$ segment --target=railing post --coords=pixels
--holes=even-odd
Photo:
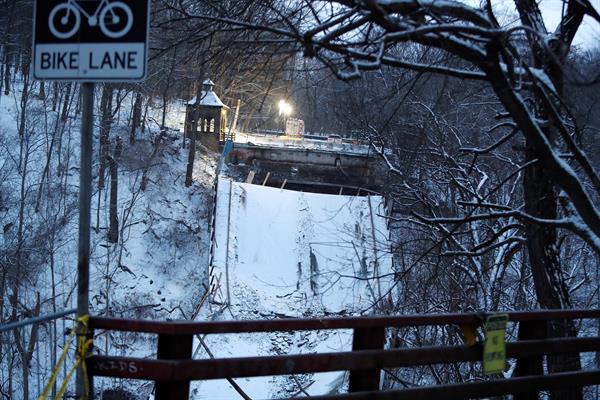
[[[374,328],[358,328],[354,329],[352,351],[362,350],[372,350],[383,349],[385,337],[385,328],[380,327]],[[349,386],[349,392],[370,391],[375,391],[380,389],[380,379],[381,371],[378,369],[369,369],[367,370],[356,370],[350,371]]]
[[[193,335],[181,335],[159,334],[158,341],[158,347],[157,358],[165,360],[188,360],[192,358]],[[157,380],[156,385],[155,400],[188,400],[189,396],[189,391],[190,381],[180,381],[158,382]]]
[[[543,355],[533,355],[535,356],[522,357],[517,359],[517,363],[514,372],[513,376],[517,377],[535,375],[543,375]],[[525,340],[542,339],[547,337],[547,321],[544,320],[540,321],[523,321],[519,323],[518,341]],[[516,400],[539,400],[539,391],[532,391],[534,392],[520,393],[515,393],[513,399]]]

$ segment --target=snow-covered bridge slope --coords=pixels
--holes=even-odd
[[[213,262],[215,275],[221,275],[221,290],[224,301],[227,297],[227,275],[229,279],[229,291],[232,305],[245,303],[251,299],[260,303],[258,307],[268,312],[289,314],[297,316],[309,313],[354,312],[366,308],[388,288],[393,278],[391,274],[392,264],[382,197],[340,196],[292,191],[236,182],[221,177],[218,186],[216,225],[216,245]],[[388,275],[377,281],[363,279],[375,275]]]
[[[215,300],[227,303],[227,285],[231,304],[217,319],[244,319],[277,318],[285,316],[317,316],[331,313],[358,314],[364,311],[370,313],[373,299],[385,294],[393,283],[392,265],[381,197],[338,196],[291,191],[236,182],[221,177],[218,185],[213,276],[220,277],[220,288]],[[273,332],[231,335],[208,335],[205,340],[215,357],[230,357],[344,351],[351,350],[352,333],[348,330],[305,332]],[[347,375],[341,372],[236,379],[236,383],[251,398],[291,397],[303,391],[311,395],[334,393],[345,388]],[[228,382],[222,379],[193,383],[193,399],[235,399],[241,397]],[[195,359],[209,357],[197,342]],[[209,309],[200,318],[215,318]],[[377,282],[370,279],[374,275],[386,275]]]

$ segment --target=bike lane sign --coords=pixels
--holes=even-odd
[[[34,78],[39,79],[71,80],[84,81],[136,81],[145,79],[147,65],[149,10],[149,0],[36,0],[34,24],[33,60]]]

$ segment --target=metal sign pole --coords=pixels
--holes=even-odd
[[[80,172],[79,211],[78,265],[77,304],[77,316],[80,317],[89,314],[89,275],[90,241],[91,200],[92,182],[92,153],[93,131],[93,111],[94,83],[81,83],[82,108],[81,131]],[[76,389],[76,399],[85,399],[86,391],[86,378],[82,368],[83,364],[81,362],[77,368]],[[93,398],[93,388],[89,387],[89,398]]]

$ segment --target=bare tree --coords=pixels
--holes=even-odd
[[[364,71],[379,70],[386,66],[471,80],[486,82],[495,94],[505,111],[498,113],[500,137],[484,147],[473,149],[473,155],[486,153],[519,134],[524,139],[525,159],[522,164],[524,208],[520,209],[476,199],[467,215],[456,219],[430,218],[429,223],[453,223],[457,226],[469,222],[512,218],[525,226],[528,253],[539,305],[545,308],[569,308],[571,303],[557,247],[557,229],[569,230],[600,252],[600,212],[594,203],[600,194],[600,181],[597,170],[576,140],[580,132],[564,100],[565,67],[574,37],[586,15],[600,23],[600,16],[588,0],[566,1],[562,18],[555,32],[548,32],[536,1],[532,0],[515,0],[514,5],[521,24],[500,25],[491,0],[477,8],[458,1],[412,0],[358,2],[353,0],[336,0],[327,2],[301,1],[294,4],[263,1],[259,5],[268,10],[263,20],[214,7],[208,10],[188,10],[188,16],[226,26],[262,32],[261,40],[295,43],[307,58],[316,58],[342,80],[358,79]],[[560,360],[550,360],[549,368],[553,371],[578,368],[579,360],[568,356]],[[550,335],[562,336],[575,334],[573,327],[553,324]],[[433,57],[420,57],[421,52],[406,52],[413,45],[420,49],[437,49]],[[555,394],[555,398],[581,398],[581,393]]]
[[[588,1],[569,1],[558,31],[552,35],[554,50],[544,43],[549,34],[545,29],[537,5],[532,1],[515,1],[524,24],[516,26],[500,26],[489,1],[483,10],[455,1],[406,1],[358,3],[350,0],[319,3],[319,9],[315,10],[312,2],[299,3],[288,7],[277,3],[260,5],[278,11],[267,14],[268,21],[245,21],[241,15],[225,20],[230,15],[221,10],[212,10],[192,17],[262,31],[264,40],[277,40],[297,43],[308,57],[315,57],[327,65],[340,79],[360,78],[361,71],[378,69],[385,65],[488,82],[526,140],[538,163],[551,177],[552,184],[564,192],[570,214],[564,219],[548,219],[524,213],[516,213],[519,217],[545,225],[559,226],[573,231],[597,247],[600,234],[600,216],[591,198],[599,193],[598,176],[585,155],[572,139],[572,131],[566,123],[560,89],[556,85],[562,85],[563,77],[559,75],[578,27],[586,14],[600,21],[600,16]],[[425,63],[406,57],[406,53],[398,50],[400,44],[408,42],[442,50],[445,57]],[[525,97],[534,94],[549,110],[548,120],[537,119]],[[548,140],[543,128],[546,123],[556,127],[556,144]],[[573,152],[573,161],[579,169],[561,160],[562,150]],[[523,33],[530,39],[531,46],[524,46]],[[587,181],[592,183],[590,192],[585,185]]]

